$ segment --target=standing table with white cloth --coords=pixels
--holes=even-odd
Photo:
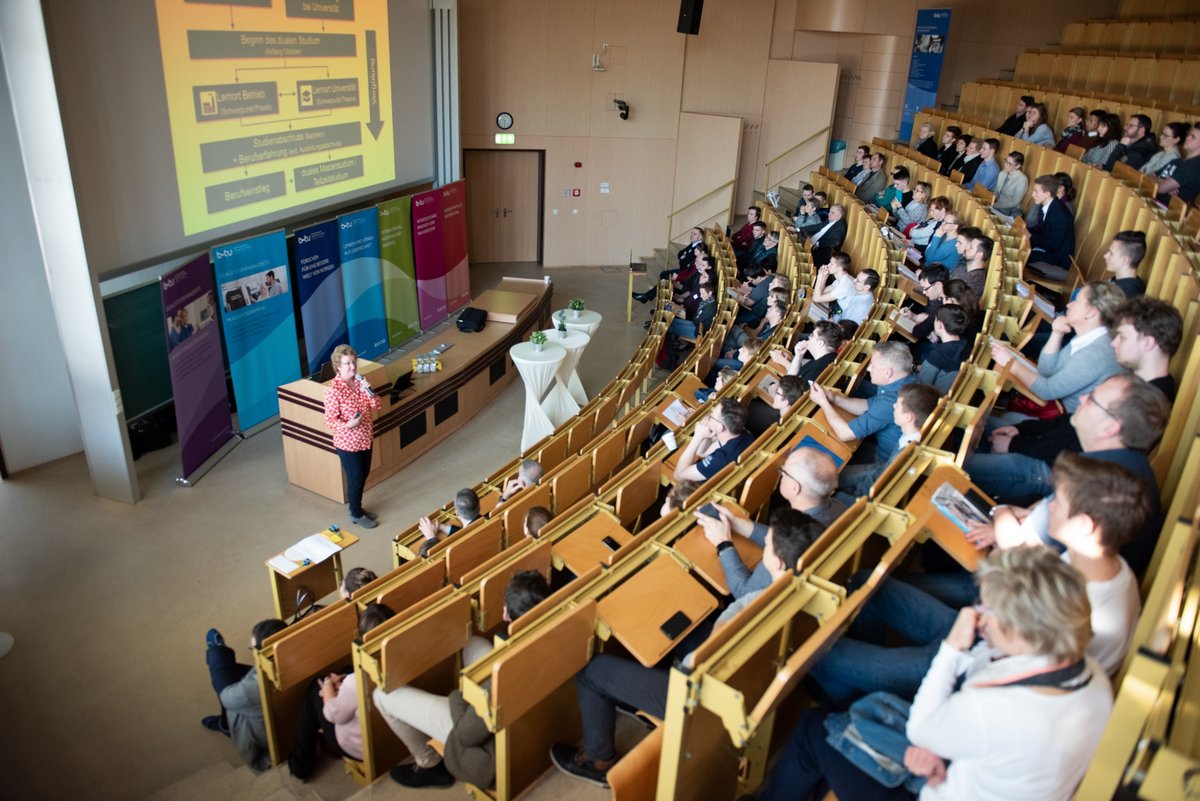
[[[557,368],[566,356],[566,350],[560,345],[548,341],[540,351],[532,342],[520,342],[509,349],[510,356],[525,384],[526,392],[525,412],[521,446],[522,452],[555,430],[555,426],[541,406],[543,395],[554,380]]]
[[[545,331],[548,341],[565,348],[566,355],[556,370],[556,381],[541,406],[556,428],[579,413],[582,405],[569,391],[570,379],[576,375],[576,367],[583,352],[590,341],[590,337],[582,331],[568,329],[565,336],[556,329],[549,329]]]
[[[574,317],[572,310],[561,310],[553,312],[552,319],[556,325],[560,314],[564,315],[563,322],[569,330],[580,331],[586,334],[589,338],[593,336],[602,322],[602,315],[594,311],[585,309],[580,311],[578,317]],[[573,399],[582,407],[588,402],[588,398],[576,371],[572,370],[567,381],[567,389]]]

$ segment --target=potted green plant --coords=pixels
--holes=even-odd
[[[547,340],[546,334],[541,331],[534,331],[530,337],[530,342],[533,343],[537,352],[541,352]]]
[[[560,338],[566,338],[568,330],[565,324],[565,311],[560,311],[558,315],[558,321],[557,328]]]
[[[585,307],[584,299],[580,297],[574,297],[569,301],[568,308],[571,310],[573,318],[579,318],[581,313]]]

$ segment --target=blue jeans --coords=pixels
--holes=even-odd
[[[363,517],[362,498],[366,480],[370,471],[372,447],[362,451],[349,451],[337,450],[346,479],[348,504],[351,518],[357,519]]]
[[[925,783],[925,778],[913,774],[904,767],[904,757],[910,744],[906,735],[906,727],[911,708],[909,702],[887,693],[873,693],[853,703],[848,712],[830,715],[825,722],[829,743],[863,771],[888,788],[904,784],[912,793],[919,793]]]
[[[769,775],[757,794],[758,801],[802,801],[816,791],[820,791],[816,798],[822,798],[826,788],[832,789],[840,799],[859,801],[907,801],[915,797],[902,787],[894,788],[885,787],[848,760],[828,742],[825,721],[829,714],[818,710],[809,710],[803,714],[779,756],[774,771]]]
[[[848,636],[841,638],[811,670],[810,675],[835,704],[842,704],[859,696],[878,691],[889,692],[902,698],[913,698],[942,642],[958,616],[957,609],[904,582],[891,579],[885,581],[859,614]],[[902,647],[885,647],[881,645],[885,629],[893,630],[912,645]],[[851,584],[861,581],[861,573]]]
[[[1002,499],[1034,495],[1045,496],[1053,491],[1050,465],[1039,459],[1022,454],[1010,453],[977,453],[967,461],[966,467],[972,481],[993,498]]]
[[[961,570],[956,572],[940,573],[908,574],[898,579],[904,583],[921,591],[955,610],[974,604],[979,599],[979,588],[974,573]]]
[[[697,328],[696,323],[682,318],[676,317],[671,323],[668,329],[668,333],[678,337],[693,338],[697,336]]]

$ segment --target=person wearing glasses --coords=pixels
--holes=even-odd
[[[727,465],[736,461],[741,454],[753,441],[753,436],[745,430],[746,410],[733,398],[723,398],[696,427],[691,439],[680,455],[674,474],[674,481],[690,480],[706,481]]]
[[[925,250],[922,263],[926,264],[939,263],[951,270],[958,265],[960,258],[957,248],[957,238],[960,221],[959,215],[952,211],[947,211],[937,232],[930,240]]]
[[[344,343],[334,349],[331,359],[336,375],[327,385],[324,400],[325,423],[333,432],[333,443],[342,465],[345,476],[349,513],[352,523],[368,529],[377,527],[376,515],[362,508],[362,497],[371,464],[373,428],[372,413],[381,409],[381,401],[374,393],[365,377],[357,372],[357,351]]]
[[[956,609],[941,605],[926,667],[915,695],[873,695],[851,710],[877,725],[854,729],[859,742],[886,750],[887,764],[853,745],[847,725],[854,717],[813,709],[803,715],[757,797],[761,801],[805,798],[825,784],[840,798],[868,801],[918,798],[924,801],[974,801],[978,799],[1038,799],[1064,801],[1072,797],[1100,742],[1113,704],[1111,683],[1091,653],[1095,615],[1081,574],[1046,548],[1034,547],[1001,551],[984,560],[977,575],[980,603]],[[876,708],[889,714],[873,717],[869,713]],[[877,734],[885,726],[892,737]],[[889,777],[899,786],[884,786]]]

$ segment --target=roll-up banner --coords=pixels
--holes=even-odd
[[[443,186],[441,207],[443,240],[443,256],[446,272],[447,311],[451,313],[467,305],[470,300],[470,284],[467,246],[466,193],[465,182],[461,180]]]
[[[413,253],[413,243],[411,219],[411,195],[378,204],[381,264],[389,346],[394,348],[418,334],[421,329]]]
[[[349,341],[339,255],[339,245],[337,221],[331,220],[295,232],[295,261],[308,372],[315,374],[330,357],[334,348]]]
[[[441,228],[441,210],[442,194],[439,188],[412,196],[413,246],[417,284],[420,324],[422,328],[429,328],[441,322],[448,313],[443,236]]]
[[[914,115],[926,107],[936,107],[936,103],[945,47],[949,29],[951,14],[951,9],[923,9],[917,11],[914,37],[899,137],[902,141],[908,142],[911,138]]]
[[[338,217],[341,269],[350,344],[362,358],[374,359],[388,350],[388,336],[380,260],[379,229],[379,210],[374,207]]]
[[[184,476],[193,474],[234,436],[225,378],[219,329],[216,324],[217,302],[208,256],[202,255],[162,276],[160,280],[168,350],[168,360]]]
[[[238,413],[239,427],[243,432],[279,414],[277,386],[300,378],[300,366],[288,268],[286,237],[281,230],[213,248],[211,252],[216,278],[221,315]]]

